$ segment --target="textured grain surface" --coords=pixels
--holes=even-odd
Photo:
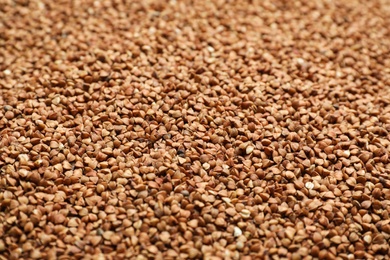
[[[388,259],[390,232],[390,139],[390,4],[388,0],[356,1],[57,1],[0,0],[0,259],[326,259]]]

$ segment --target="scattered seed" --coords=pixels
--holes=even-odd
[[[238,227],[234,227],[234,234],[233,232],[234,237],[238,237],[242,235],[242,232],[240,228]]]
[[[314,188],[314,184],[311,182],[306,182],[305,185],[306,188],[310,190]]]

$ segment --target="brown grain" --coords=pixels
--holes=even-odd
[[[0,5],[0,259],[270,259],[388,259],[390,232],[389,224],[390,76],[389,1],[216,1],[92,1],[66,2],[29,0],[25,1],[3,1]]]

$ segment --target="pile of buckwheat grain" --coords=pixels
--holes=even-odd
[[[390,0],[336,0],[182,1],[178,0],[98,1],[0,0],[0,259],[325,259],[389,259],[390,225]]]

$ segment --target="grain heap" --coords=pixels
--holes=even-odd
[[[390,0],[356,1],[280,1],[178,1],[76,1],[1,0],[0,8],[0,259],[190,259],[313,259],[388,259],[390,231],[390,166],[389,162],[390,142]]]

